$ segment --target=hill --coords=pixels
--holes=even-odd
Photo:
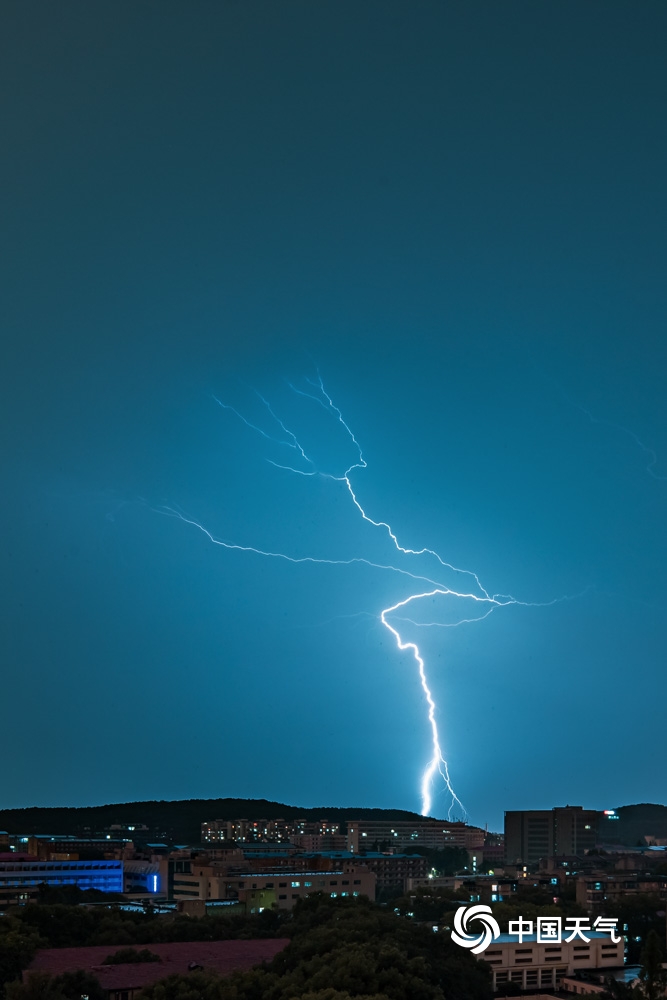
[[[330,807],[305,808],[261,799],[216,798],[167,801],[161,800],[111,804],[87,807],[36,807],[0,810],[0,828],[12,834],[45,834],[95,836],[107,831],[113,825],[144,825],[149,828],[140,837],[148,841],[162,841],[171,844],[195,844],[200,842],[201,823],[219,818],[276,819],[304,818],[314,820],[325,818],[339,821],[350,818],[382,818],[390,820],[405,820],[422,818],[417,813],[401,810],[352,807],[348,808]]]
[[[645,845],[645,837],[649,836],[663,840],[667,840],[667,805],[643,803],[619,807],[615,811],[615,818],[606,818],[599,823],[599,843],[604,844],[621,844],[633,847]]]

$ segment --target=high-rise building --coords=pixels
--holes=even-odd
[[[505,861],[509,864],[519,863],[532,864],[543,858],[561,855],[580,855],[595,847],[597,842],[599,813],[594,810],[586,810],[579,806],[564,806],[549,810],[505,811]]]

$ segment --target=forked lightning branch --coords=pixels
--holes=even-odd
[[[454,789],[439,730],[437,707],[424,658],[417,643],[404,639],[400,629],[405,622],[414,627],[453,627],[481,621],[498,608],[514,605],[545,607],[563,598],[543,603],[520,601],[509,595],[489,593],[475,572],[457,567],[443,559],[434,549],[404,547],[388,521],[375,519],[362,504],[356,484],[367,464],[358,441],[342,414],[325,389],[319,374],[316,380],[306,379],[303,388],[289,384],[290,391],[305,400],[307,405],[323,409],[347,441],[351,451],[351,460],[343,472],[320,469],[303,446],[296,432],[288,426],[267,400],[257,393],[266,417],[264,426],[249,420],[237,409],[215,397],[215,402],[226,412],[241,421],[257,435],[278,449],[277,454],[290,455],[289,460],[266,459],[279,473],[326,480],[345,485],[351,503],[365,523],[385,534],[391,550],[413,560],[427,558],[435,568],[426,575],[395,565],[390,561],[380,563],[361,555],[346,559],[307,556],[263,550],[248,544],[231,543],[215,537],[203,524],[171,507],[158,508],[159,512],[175,517],[199,529],[215,544],[227,549],[252,553],[268,558],[303,564],[348,565],[361,564],[415,581],[415,592],[378,611],[377,619],[392,636],[399,652],[409,652],[415,662],[426,705],[426,715],[432,753],[423,771],[420,784],[422,815],[430,815],[436,779],[441,780],[449,798],[449,816],[455,810],[464,816],[466,812]],[[420,602],[437,596],[455,597],[469,609],[468,613],[453,621],[419,622],[410,616]],[[460,590],[452,588],[440,578],[443,571],[462,575],[470,581],[468,587]]]

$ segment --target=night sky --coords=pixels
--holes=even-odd
[[[499,829],[504,809],[666,802],[664,762],[667,565],[666,269],[667,229],[667,4],[605,0],[246,0],[36,3],[10,0],[0,33],[2,90],[2,526],[2,806],[92,804],[145,798],[264,797],[295,804],[420,808],[419,782],[432,750],[415,660],[398,650],[376,616],[416,590],[409,577],[363,565],[292,563],[213,545],[198,528],[164,514],[165,506],[203,525],[218,539],[301,558],[366,559],[432,576],[435,560],[398,554],[384,530],[364,522],[339,478],[358,456],[337,418],[286,385],[310,391],[318,375],[361,446],[368,467],[350,474],[368,516],[390,522],[403,547],[436,549],[445,561],[477,573],[486,590],[547,607],[499,607],[484,621],[452,628],[403,626],[424,653],[452,781],[473,822]],[[287,438],[255,392],[259,391],[325,475],[299,476],[269,463],[294,464],[295,449],[269,441],[215,401],[231,405],[271,437]],[[442,598],[415,609],[423,621],[467,618],[471,603]],[[439,783],[432,812],[446,814],[448,799]]]

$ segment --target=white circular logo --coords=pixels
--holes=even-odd
[[[459,945],[471,950],[472,954],[478,954],[484,951],[492,941],[497,939],[500,934],[500,928],[492,913],[491,906],[480,904],[469,907],[461,906],[456,912],[454,918],[454,929],[451,933],[452,940]],[[483,932],[477,936],[468,934],[468,924],[472,921],[479,921],[483,926]]]

